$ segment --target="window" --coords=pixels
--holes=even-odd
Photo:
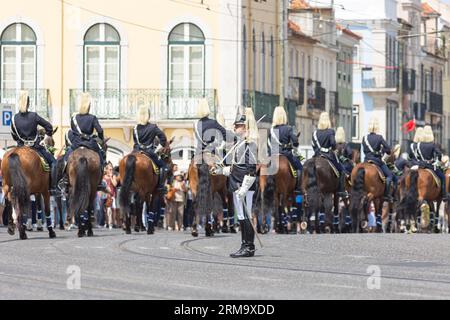
[[[189,23],[181,23],[172,30],[169,36],[169,82],[168,86],[172,96],[187,92],[191,94],[195,95],[204,90],[205,82],[204,68],[205,58],[205,38],[203,33],[196,25]]]
[[[8,90],[15,91],[24,89],[27,90],[36,90],[36,36],[34,32],[28,25],[20,23],[15,23],[6,28],[1,35],[0,40],[1,72],[0,78],[1,80],[0,85],[2,90]]]
[[[84,42],[84,90],[88,91],[97,90],[103,91],[106,90],[116,90],[120,89],[120,37],[117,31],[109,24],[100,23],[93,26],[89,29],[85,35]]]

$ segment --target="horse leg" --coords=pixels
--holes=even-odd
[[[21,240],[25,240],[29,238],[27,236],[26,233],[26,225],[28,218],[28,212],[21,212],[21,211],[18,205],[17,205],[15,209],[17,217],[17,223],[19,232],[19,236]]]
[[[339,198],[336,193],[333,196],[333,233],[338,233],[342,232],[343,229],[342,222],[345,218],[341,216],[341,212],[344,212],[344,210],[339,210],[339,202],[340,204]]]
[[[8,200],[6,196],[5,197],[5,209],[3,210],[9,210],[7,211],[8,221],[8,234],[12,236],[15,234],[15,226],[16,228],[14,221],[12,205],[10,201]]]
[[[94,216],[94,212],[92,204],[92,200],[91,203],[88,208],[87,211],[88,215],[87,228],[87,236],[89,237],[93,237],[94,235],[92,228],[92,224]]]
[[[375,199],[377,200],[374,200],[375,211],[376,219],[376,233],[381,233],[383,232],[382,225],[382,217],[383,201],[379,199]]]
[[[56,236],[55,231],[54,233],[53,226],[51,217],[50,202],[50,195],[48,191],[45,191],[42,195],[44,203],[45,214],[47,229],[49,233],[49,238],[55,238]],[[42,211],[41,195],[36,195],[36,202],[40,208]]]
[[[198,237],[198,232],[197,225],[198,227],[200,217],[199,216],[198,210],[196,210],[196,200],[194,197],[193,202],[191,208],[190,213],[192,217],[192,226],[191,235],[194,237]]]
[[[152,195],[150,194],[146,196],[147,216],[147,224],[148,222],[147,234],[150,235],[154,234],[155,228],[154,229],[155,219],[155,213],[154,213],[156,209],[156,201],[155,201],[158,195]]]

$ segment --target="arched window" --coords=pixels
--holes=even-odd
[[[105,23],[100,23],[92,26],[86,33],[84,39],[84,90],[89,91],[99,90],[99,93],[108,90],[120,90],[120,59],[121,55],[120,44],[121,39],[116,29],[110,25]]]
[[[169,55],[168,86],[172,96],[188,92],[194,95],[202,92],[205,88],[205,38],[203,33],[199,27],[191,23],[181,23],[174,28],[169,35]]]
[[[260,91],[264,93],[265,93],[266,75],[266,62],[265,43],[265,36],[263,31],[261,38],[261,78]]]
[[[36,88],[36,61],[36,44],[37,40],[35,32],[27,25],[22,23],[16,23],[7,27],[2,33],[0,39],[1,70],[0,83],[3,95],[14,94],[18,90],[25,89],[33,92]]]

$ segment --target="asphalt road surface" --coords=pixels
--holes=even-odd
[[[450,235],[361,234],[357,235],[279,235],[271,234],[262,236],[263,248],[258,247],[256,257],[249,259],[231,259],[228,255],[239,247],[241,235],[218,234],[211,238],[192,238],[189,233],[178,233],[159,231],[151,237],[143,233],[127,236],[120,230],[94,229],[95,237],[78,239],[75,232],[57,231],[58,238],[49,240],[46,233],[28,232],[29,240],[21,241],[8,235],[5,228],[0,228],[0,299],[223,299],[274,299],[450,299]]]

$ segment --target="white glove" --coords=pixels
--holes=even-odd
[[[245,196],[250,189],[252,187],[256,180],[256,177],[246,175],[243,180],[242,184],[240,188],[237,192],[237,197],[241,200],[242,200],[246,197]]]
[[[217,166],[218,167],[214,167],[211,169],[211,173],[214,175],[219,175],[230,176],[231,172],[231,167],[227,167]]]
[[[160,143],[156,149],[155,148],[155,153],[157,153],[163,149],[163,147]]]

